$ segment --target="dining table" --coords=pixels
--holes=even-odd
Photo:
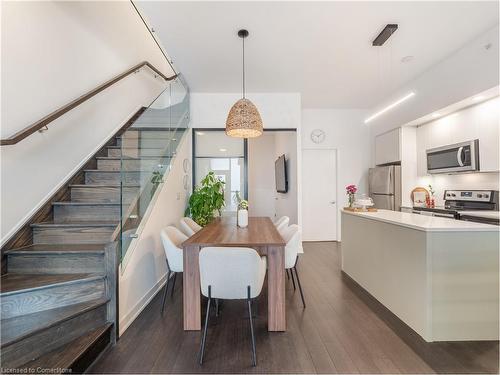
[[[204,247],[240,247],[253,248],[262,256],[267,256],[268,331],[286,331],[285,302],[285,242],[269,217],[249,217],[247,227],[242,228],[237,226],[235,217],[218,217],[186,240],[182,245],[183,249],[183,322],[184,331],[201,330],[201,305],[199,259],[199,251]]]

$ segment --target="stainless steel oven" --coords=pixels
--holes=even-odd
[[[469,141],[435,148],[426,150],[427,162],[427,172],[431,174],[446,173],[453,173],[473,171],[479,171],[479,143],[477,139]]]

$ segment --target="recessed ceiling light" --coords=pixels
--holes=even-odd
[[[202,136],[206,134],[203,132],[199,132],[199,131],[195,133],[200,136]]]
[[[434,118],[440,117],[442,115],[440,113],[436,112],[437,113],[433,113],[432,116]]]
[[[219,151],[221,152],[225,152],[228,150],[224,148],[220,148]]]
[[[407,63],[413,61],[414,57],[415,56],[409,55],[407,56],[403,56],[405,57],[401,58],[401,62],[403,63]]]
[[[393,103],[389,105],[383,109],[364,120],[364,123],[367,123],[378,117],[384,113],[388,111],[407,100],[408,99],[414,96],[415,94],[414,92],[410,92],[410,93],[399,99]]]
[[[472,100],[475,101],[483,100],[484,98],[484,96],[480,95],[473,97]]]

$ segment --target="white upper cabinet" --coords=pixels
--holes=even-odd
[[[499,152],[500,122],[500,118],[499,114],[500,110],[500,100],[497,99],[486,102],[479,106],[477,116],[479,147],[480,170],[485,172],[500,171],[500,166],[499,162],[500,156]]]
[[[495,172],[500,170],[499,157],[499,139],[500,135],[499,126],[500,98],[498,97],[462,110],[418,127],[417,132],[417,152],[418,174],[420,176],[427,174],[426,165],[426,156],[425,152],[427,149],[478,139],[479,141],[479,156],[480,172]]]
[[[375,165],[381,165],[390,163],[401,162],[401,130],[402,129],[398,128],[391,131],[376,136],[375,141]]]

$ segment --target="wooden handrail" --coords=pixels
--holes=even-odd
[[[0,146],[16,144],[30,135],[45,127],[50,123],[81,104],[122,79],[133,73],[144,66],[148,67],[167,82],[176,78],[177,74],[171,77],[166,76],[155,67],[147,61],[145,61],[140,63],[108,81],[102,84],[85,94],[72,101],[34,123],[16,133],[8,138],[0,140]]]

